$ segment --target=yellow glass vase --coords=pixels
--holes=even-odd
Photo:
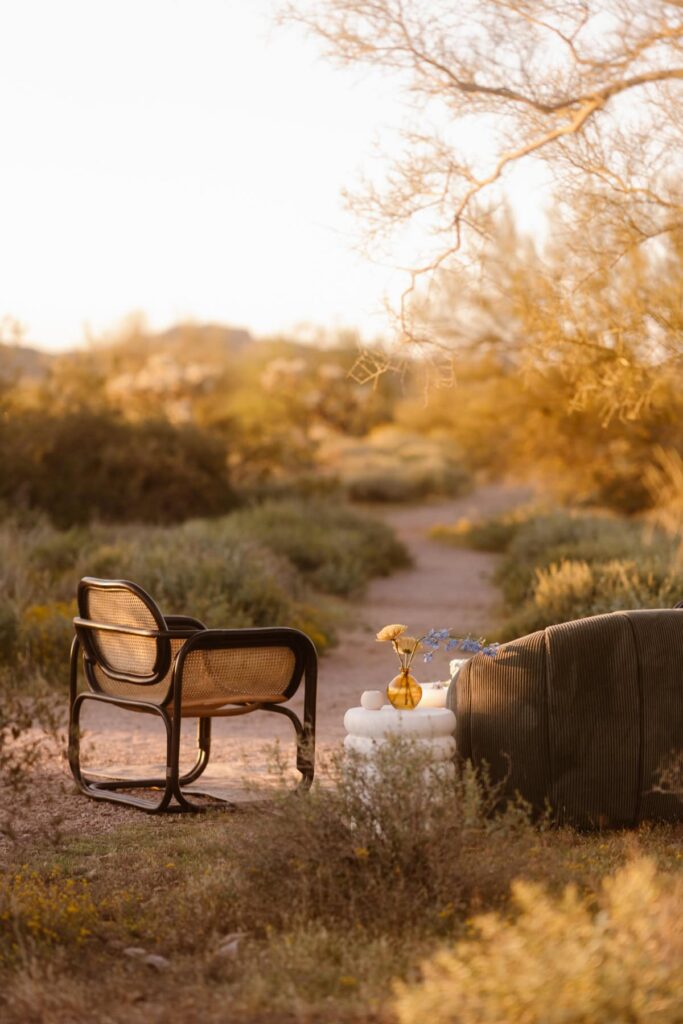
[[[422,694],[422,688],[408,671],[401,671],[389,684],[386,691],[388,699],[394,708],[401,710],[412,710],[416,708],[420,701]]]

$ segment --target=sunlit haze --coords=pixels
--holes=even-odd
[[[340,196],[343,185],[352,185],[373,157],[373,141],[402,115],[388,79],[337,70],[324,63],[315,44],[296,30],[273,27],[273,0],[28,0],[5,2],[0,7],[0,33],[2,40],[0,130],[3,187],[0,191],[0,314],[23,322],[29,341],[51,349],[80,344],[86,336],[108,330],[130,312],[140,310],[159,328],[179,319],[212,320],[243,326],[258,334],[291,329],[304,322],[326,327],[357,326],[367,338],[387,330],[382,297],[396,297],[404,279],[390,267],[372,264],[353,250],[359,233]]]

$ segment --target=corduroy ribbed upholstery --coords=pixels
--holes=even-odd
[[[494,780],[504,780],[508,795],[518,792],[539,811],[549,802],[559,822],[585,827],[629,827],[643,820],[683,820],[683,802],[671,795],[654,792],[660,772],[670,754],[683,748],[683,610],[643,610],[606,614],[557,625],[502,646],[495,658],[479,655],[464,666],[449,694],[449,704],[457,715],[456,738],[459,755],[480,767],[487,762]]]

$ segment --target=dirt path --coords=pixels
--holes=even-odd
[[[373,582],[356,610],[356,626],[343,632],[338,646],[321,661],[319,674],[317,732],[319,749],[329,748],[344,738],[343,717],[346,709],[358,703],[364,689],[384,689],[395,671],[395,657],[389,646],[375,643],[375,632],[390,622],[406,623],[413,634],[448,626],[464,634],[480,635],[491,628],[499,595],[490,578],[496,561],[493,555],[442,545],[428,538],[429,528],[438,523],[449,523],[463,516],[474,519],[498,513],[528,500],[528,492],[520,488],[486,486],[464,498],[437,503],[382,509],[380,515],[390,524],[409,549],[415,562],[411,568]],[[256,715],[231,720],[221,719],[215,721],[211,763],[203,780],[218,795],[237,797],[235,783],[251,773],[263,778],[268,760],[265,748],[279,738],[284,752],[291,746],[291,726],[278,716]],[[161,763],[163,747],[160,724],[143,715],[132,716],[116,709],[97,710],[83,720],[89,734],[92,762],[107,768],[126,766],[133,774],[139,766]],[[139,819],[139,813],[109,804],[75,798],[68,771],[64,765],[58,770],[48,769],[49,784],[37,790],[27,821],[19,822],[19,832],[28,837],[59,803],[64,812],[63,830],[107,831],[131,816]],[[421,681],[447,677],[448,655],[439,655],[429,666],[417,661],[414,675]],[[191,763],[195,739],[191,726],[182,740],[186,762]],[[65,796],[57,797],[58,786],[65,787]]]
[[[452,522],[464,516],[475,520],[498,513],[528,500],[528,491],[518,488],[487,486],[467,497],[446,502],[388,509],[383,516],[411,552],[414,562],[411,568],[372,582],[358,611],[358,628],[344,634],[338,647],[322,661],[318,719],[318,732],[322,743],[343,739],[343,716],[346,709],[359,702],[361,692],[366,689],[384,689],[396,670],[395,657],[389,647],[375,642],[375,633],[387,623],[407,624],[411,634],[421,634],[432,628],[451,627],[459,633],[481,635],[492,627],[499,595],[491,580],[496,558],[492,555],[444,545],[430,539],[427,532],[435,524]],[[429,666],[416,660],[414,673],[419,682],[448,677],[448,659],[452,655],[438,655]]]

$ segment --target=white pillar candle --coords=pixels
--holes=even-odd
[[[436,708],[445,708],[447,700],[449,681],[441,682],[421,683],[422,692],[422,696],[418,706],[421,708],[429,707]]]
[[[364,691],[361,697],[361,706],[367,710],[380,710],[385,702],[385,696],[380,690],[370,690],[368,691]]]

